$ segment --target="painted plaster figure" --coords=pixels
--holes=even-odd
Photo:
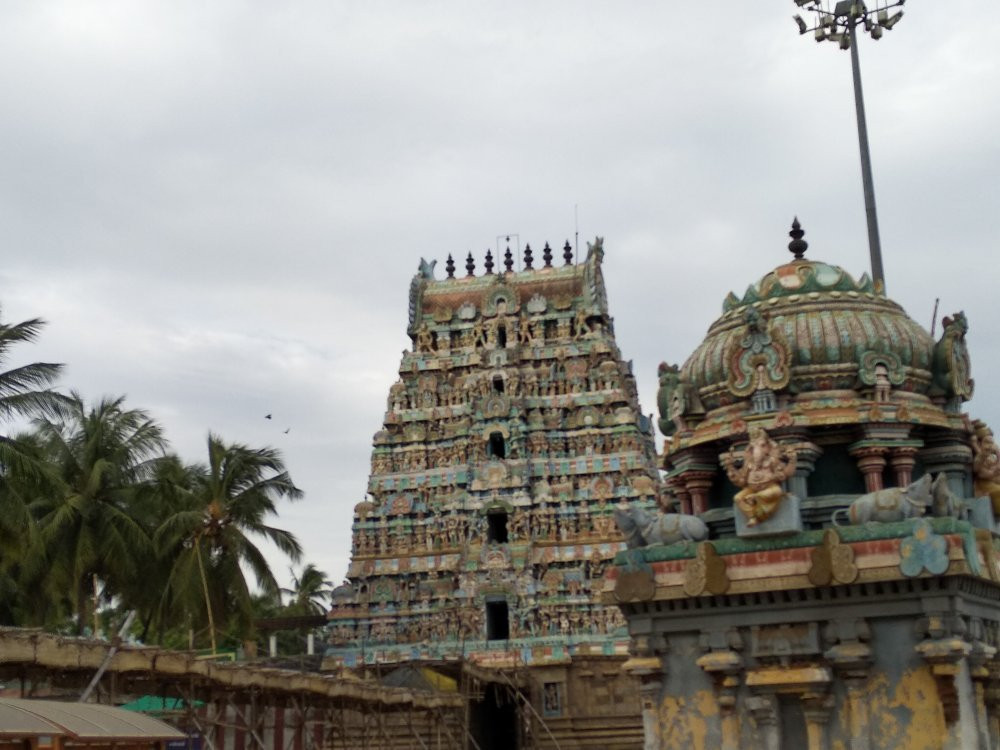
[[[652,513],[636,505],[631,507],[620,505],[614,511],[615,521],[625,537],[629,548],[669,544],[681,541],[702,541],[708,538],[708,527],[698,516],[673,513]]]
[[[833,521],[837,524],[838,514],[846,513],[851,524],[861,524],[873,521],[882,522],[895,522],[910,518],[923,516],[933,500],[931,475],[927,474],[904,488],[895,487],[868,493],[857,498],[850,507],[834,514]]]
[[[974,424],[974,433],[972,437],[974,489],[976,497],[989,496],[992,502],[994,513],[1000,515],[1000,449],[994,437],[992,430],[984,423],[977,420]]]
[[[794,448],[781,446],[771,439],[762,428],[755,426],[750,428],[748,446],[739,454],[731,447],[729,453],[721,455],[720,460],[731,481],[741,489],[734,497],[735,504],[747,519],[747,526],[754,526],[770,518],[786,495],[781,483],[794,474],[796,465],[796,454]]]

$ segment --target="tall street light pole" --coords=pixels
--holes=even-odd
[[[889,10],[904,4],[905,0],[882,3],[876,0],[878,6],[870,11],[862,0],[841,0],[832,5],[824,0],[794,0],[797,6],[815,14],[814,25],[810,27],[800,15],[793,16],[801,35],[813,31],[817,41],[832,41],[838,43],[841,49],[850,49],[864,197],[871,262],[872,277],[877,292],[885,294],[885,283],[875,201],[858,51],[859,27],[870,33],[873,39],[880,39],[886,30],[891,30],[903,15],[903,11],[899,10],[890,15]]]

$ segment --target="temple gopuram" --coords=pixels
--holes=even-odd
[[[600,601],[603,579],[614,556],[626,548],[613,514],[620,503],[652,512],[662,489],[650,420],[640,413],[631,365],[624,362],[616,344],[602,274],[603,243],[598,239],[578,264],[567,241],[560,264],[547,243],[539,260],[526,245],[519,271],[508,247],[498,270],[489,251],[479,276],[470,253],[462,277],[449,255],[444,279],[434,278],[434,263],[422,262],[410,286],[408,333],[414,345],[402,355],[398,380],[390,388],[383,427],[375,435],[367,499],[355,507],[349,581],[335,591],[324,669],[346,669],[389,684],[462,691],[470,702],[467,733],[479,748],[633,748],[643,743],[637,680],[621,670],[631,641],[617,603]]]
[[[936,340],[863,275],[857,280],[842,268],[805,257],[807,246],[797,220],[790,231],[793,260],[766,274],[740,297],[730,294],[703,341],[682,366],[660,365],[659,428],[667,436],[662,460],[672,508],[653,513],[633,502],[621,503],[617,516],[629,543],[607,574],[604,602],[620,604],[633,638],[633,654],[623,668],[640,679],[646,750],[726,748],[865,750],[1000,747],[1000,579],[996,514],[1000,509],[1000,453],[990,428],[962,411],[974,387],[965,339],[969,323],[961,311],[944,317]]]

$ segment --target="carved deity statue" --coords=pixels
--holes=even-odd
[[[974,391],[974,381],[971,377],[971,368],[970,359],[965,339],[969,327],[964,311],[942,318],[943,331],[941,338],[935,345],[932,364],[933,379],[933,390],[950,399],[954,398],[963,401],[970,400]]]
[[[416,347],[417,351],[432,351],[435,349],[434,344],[434,337],[427,324],[425,323],[418,329],[416,339]]]
[[[974,424],[974,433],[972,437],[974,489],[976,498],[986,496],[991,497],[994,513],[1000,514],[1000,449],[994,437],[992,430],[984,423],[978,420]]]
[[[748,445],[743,451],[737,452],[731,447],[729,453],[719,457],[730,479],[735,485],[741,488],[734,498],[735,505],[746,517],[748,526],[754,526],[770,518],[787,494],[780,484],[793,475],[796,467],[796,454],[793,448],[780,446],[759,426],[750,427]]]

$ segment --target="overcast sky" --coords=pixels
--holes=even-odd
[[[762,2],[248,2],[41,2],[0,4],[0,302],[5,322],[41,315],[50,322],[40,341],[16,356],[67,363],[63,384],[91,398],[120,394],[158,419],[181,457],[202,461],[209,429],[232,441],[279,447],[306,498],[282,509],[278,524],[297,534],[311,560],[338,582],[347,569],[352,506],[365,496],[372,434],[381,427],[388,390],[406,346],[408,284],[421,258],[438,259],[483,253],[509,232],[536,248],[574,238],[576,206],[580,241],[605,236],[605,271],[620,348],[635,364],[644,412],[654,412],[657,362],[683,362],[721,310],[721,302],[787,259],[788,225],[797,214],[807,232],[808,257],[841,265],[857,277],[869,266],[848,53],[797,34],[792,0]],[[932,3],[911,0],[903,20],[878,43],[866,38],[860,49],[888,292],[927,328],[937,297],[943,314],[965,309],[977,392],[969,411],[1000,427],[1000,265],[997,260],[997,186],[1000,162],[1000,4],[962,0]],[[273,557],[279,577],[287,580],[287,562]]]

